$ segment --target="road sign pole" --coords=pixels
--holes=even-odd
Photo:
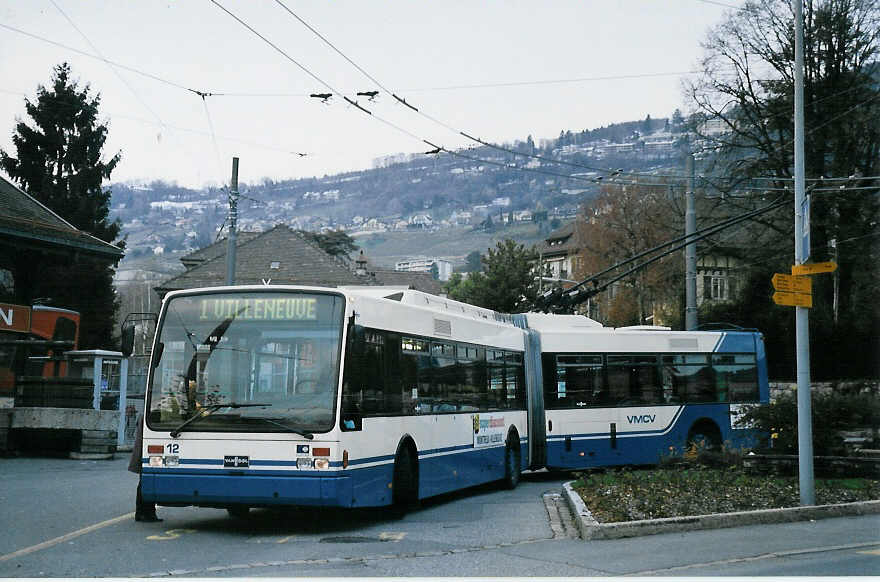
[[[812,432],[808,308],[796,306],[796,339],[799,473],[800,498],[801,506],[815,505]],[[803,77],[804,66],[803,45],[803,3],[796,0],[793,4],[795,9],[794,120],[795,141],[794,145],[795,229],[795,264],[800,265],[806,261],[808,255],[803,248],[806,220],[804,213],[808,208],[805,203],[804,134],[804,100]]]

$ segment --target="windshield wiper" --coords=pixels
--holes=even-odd
[[[282,427],[287,431],[304,437],[305,438],[310,440],[314,438],[314,436],[312,433],[300,431],[292,428],[284,424],[268,418],[262,417],[247,417],[252,418],[276,425]]]
[[[202,408],[199,414],[192,416],[169,433],[172,438],[176,438],[180,434],[182,429],[188,425],[198,420],[208,417],[216,411],[222,408],[266,407],[273,405],[265,403],[239,403],[231,402],[229,403],[222,403],[212,404]]]

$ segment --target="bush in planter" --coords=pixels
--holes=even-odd
[[[839,435],[840,431],[869,427],[876,429],[880,418],[880,403],[877,398],[870,394],[844,394],[832,392],[827,394],[813,394],[811,401],[813,446],[814,456],[846,455],[843,439]],[[781,397],[772,403],[765,405],[757,405],[748,409],[738,422],[738,426],[756,428],[759,434],[761,452],[779,454],[798,454],[797,435],[797,401],[795,392]]]

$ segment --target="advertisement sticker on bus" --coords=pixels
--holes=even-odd
[[[483,414],[485,415],[476,414],[473,416],[474,432],[474,448],[479,448],[499,445],[504,443],[505,437],[505,418],[503,415]]]

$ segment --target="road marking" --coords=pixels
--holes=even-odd
[[[863,554],[872,555],[876,555],[880,556],[880,549],[876,549],[878,550],[874,550],[862,551],[856,553]]]
[[[450,556],[459,554],[501,549],[550,541],[553,538],[540,538],[511,542],[506,542],[485,546],[481,546],[398,554],[390,553],[362,556],[265,561],[213,566],[205,568],[168,570],[146,574],[130,575],[126,577],[145,578],[175,576],[202,577],[223,572],[260,568],[290,566],[309,566],[347,564],[357,564],[362,565],[367,563],[404,558],[432,558]]]
[[[183,534],[194,533],[198,530],[192,529],[173,529],[171,530],[167,530],[164,535],[152,535],[147,537],[146,540],[158,541],[162,541],[173,540],[179,538]]]
[[[402,540],[407,535],[406,532],[381,532],[378,538],[382,541],[389,541],[398,542]]]
[[[134,511],[114,518],[97,523],[64,535],[41,543],[36,545],[21,549],[6,555],[0,556],[0,562],[7,561],[25,555],[48,548],[105,527],[130,519],[134,517]]]
[[[276,543],[280,544],[285,543],[292,539],[296,538],[298,536],[295,534],[284,537],[276,542]]]
[[[741,557],[702,563],[697,563],[652,570],[639,571],[623,574],[625,576],[643,576],[660,575],[665,572],[667,572],[704,567],[717,566],[756,561],[801,555],[846,550],[850,550],[878,545],[876,540],[872,542],[858,543],[834,546],[820,547],[773,552],[765,554]],[[859,553],[870,553],[868,551]]]

